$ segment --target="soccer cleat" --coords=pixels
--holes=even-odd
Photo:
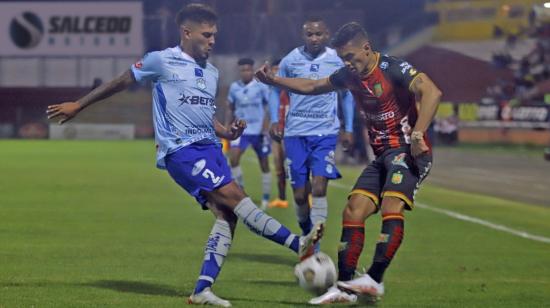
[[[383,283],[378,283],[367,274],[364,274],[359,277],[349,281],[338,281],[337,284],[338,287],[346,291],[355,293],[360,296],[363,295],[373,297],[377,299],[384,295],[384,287]]]
[[[306,235],[300,237],[299,242],[300,243],[299,248],[298,255],[301,262],[314,254],[314,247],[317,242],[322,238],[324,231],[324,224],[321,222],[317,222],[312,228],[310,232]]]
[[[276,208],[274,207],[281,208],[288,208],[288,201],[277,198],[273,200],[268,204],[269,209],[270,208]]]
[[[262,199],[261,204],[261,210],[264,211],[267,209],[269,201],[264,199]]]
[[[341,290],[337,286],[333,286],[328,289],[326,293],[318,297],[312,298],[308,303],[312,305],[320,305],[338,303],[357,303],[357,295],[351,293],[351,294]]]
[[[231,307],[231,303],[229,301],[221,299],[212,292],[210,288],[205,288],[203,291],[197,294],[192,294],[188,299],[188,304],[203,305],[211,305],[225,307]]]

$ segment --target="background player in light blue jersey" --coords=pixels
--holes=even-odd
[[[326,220],[328,209],[326,195],[328,180],[342,177],[335,165],[334,155],[340,128],[340,123],[338,119],[338,97],[342,99],[343,112],[345,120],[345,132],[343,136],[346,146],[351,142],[351,134],[353,130],[353,121],[354,101],[349,91],[342,91],[310,96],[289,93],[290,99],[290,108],[286,118],[286,123],[284,129],[284,142],[287,158],[288,172],[294,195],[297,218],[304,235],[310,231],[312,224]],[[305,45],[294,49],[280,62],[278,76],[295,78],[320,79],[328,76],[344,65],[333,49],[326,47],[329,37],[329,32],[325,22],[318,18],[312,18],[303,23],[303,34]],[[270,99],[271,133],[274,139],[282,138],[283,132],[278,125],[278,92],[274,91]],[[310,192],[313,196],[311,210],[308,203],[308,196]]]
[[[243,121],[237,121],[229,128],[224,127],[214,117],[216,106],[214,101],[218,84],[218,70],[206,61],[215,42],[217,15],[210,7],[200,4],[190,4],[177,14],[177,19],[181,40],[179,46],[148,54],[119,77],[98,87],[77,101],[48,106],[47,112],[50,119],[59,117],[61,124],[72,118],[83,109],[128,87],[136,82],[149,81],[153,82],[153,112],[157,149],[157,166],[168,170],[171,177],[206,209],[211,210],[216,218],[205,249],[203,265],[195,289],[188,302],[192,304],[210,304],[229,307],[229,302],[218,297],[211,291],[211,287],[219,273],[232,242],[238,218],[252,231],[266,238],[289,248],[304,258],[322,235],[323,225],[315,226],[307,236],[295,235],[277,221],[260,210],[232,179],[227,161],[222,152],[217,136],[233,140],[241,135],[246,125]]]
[[[244,187],[242,172],[240,165],[240,159],[243,152],[251,145],[258,158],[262,174],[262,194],[261,208],[265,210],[269,202],[271,190],[271,177],[268,158],[271,151],[270,141],[267,133],[269,122],[269,118],[265,115],[268,111],[267,105],[270,91],[269,87],[253,78],[254,74],[254,60],[247,58],[243,58],[238,61],[238,65],[240,80],[233,82],[230,86],[227,99],[229,107],[231,111],[227,123],[231,123],[236,119],[242,119],[246,121],[247,127],[244,131],[242,136],[230,143],[230,158],[231,170],[233,177],[241,187]]]

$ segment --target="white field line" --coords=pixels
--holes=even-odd
[[[477,224],[493,229],[531,240],[550,244],[550,238],[538,235],[531,234],[527,232],[520,230],[513,229],[503,225],[497,224],[478,218],[462,214],[452,211],[438,208],[424,204],[420,203],[416,203],[415,206],[424,209],[441,214],[460,220],[469,222]],[[332,181],[328,185],[341,189],[345,189],[349,190],[351,188],[346,185],[336,182]]]

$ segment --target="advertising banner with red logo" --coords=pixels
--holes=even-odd
[[[143,54],[143,15],[141,2],[0,2],[0,56],[137,56]]]

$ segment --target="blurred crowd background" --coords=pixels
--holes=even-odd
[[[251,56],[259,64],[282,56],[303,43],[301,25],[307,17],[317,16],[323,18],[333,31],[346,22],[357,21],[365,26],[376,50],[404,58],[433,78],[445,95],[430,133],[435,144],[490,143],[548,145],[550,141],[550,3],[530,0],[474,0],[470,1],[386,0],[210,0],[198,1],[212,5],[220,15],[219,32],[211,62],[220,69],[219,116],[223,120],[225,109],[224,103],[228,85],[238,78],[237,59]],[[178,44],[179,36],[174,20],[176,12],[191,1],[164,0],[118,1],[0,1],[0,138],[105,139],[152,138],[150,91],[147,87],[137,87],[90,108],[70,124],[62,127],[47,121],[44,108],[49,104],[77,99],[91,89],[121,73],[148,51],[164,49]],[[357,119],[355,160],[364,160],[366,155],[361,121]]]

